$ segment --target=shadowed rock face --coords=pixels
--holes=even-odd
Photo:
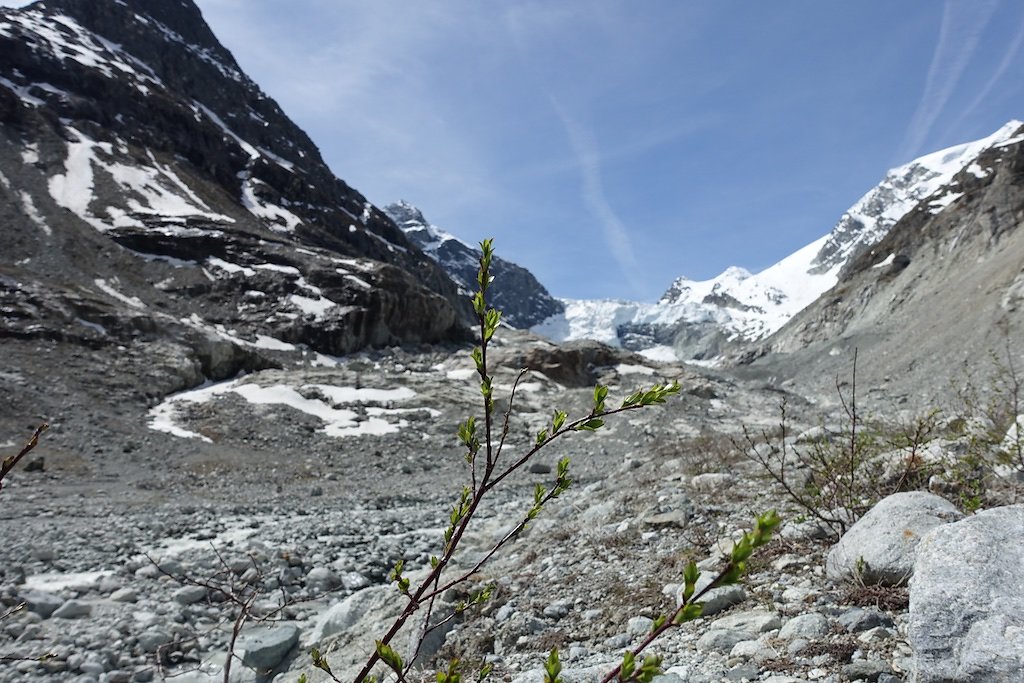
[[[94,358],[96,378],[114,376],[118,354],[134,359],[119,369],[163,377],[142,392],[150,396],[278,363],[274,354],[285,349],[340,355],[369,346],[431,343],[462,338],[468,304],[442,269],[413,245],[386,215],[332,173],[309,138],[243,72],[216,39],[191,0],[56,0],[18,10],[0,9],[0,225],[4,247],[0,256],[0,345],[39,343],[77,348]],[[30,352],[22,372],[33,373]]]
[[[428,222],[419,209],[404,201],[384,206],[385,211],[405,233],[407,237],[440,265],[462,289],[468,292],[475,291],[480,252],[478,248],[470,245]],[[493,261],[491,271],[495,278],[490,294],[492,303],[502,311],[502,319],[512,327],[527,329],[564,310],[564,304],[552,296],[530,271],[516,264],[496,256]]]

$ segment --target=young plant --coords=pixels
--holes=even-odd
[[[608,417],[661,404],[681,389],[678,383],[656,385],[630,394],[617,406],[608,405],[608,387],[597,385],[590,410],[573,418],[565,411],[554,409],[550,424],[531,438],[532,446],[517,454],[510,454],[506,448],[517,391],[527,370],[521,370],[514,381],[504,414],[500,416],[495,413],[494,380],[488,354],[489,346],[500,324],[501,313],[489,304],[488,293],[493,280],[491,269],[493,254],[492,239],[481,241],[477,289],[471,298],[476,320],[478,344],[471,353],[479,384],[482,415],[468,417],[458,428],[458,439],[464,451],[468,481],[453,504],[438,554],[431,557],[427,576],[417,583],[405,575],[406,565],[401,561],[391,570],[390,579],[406,603],[404,608],[388,629],[376,639],[374,648],[354,680],[358,683],[378,680],[373,673],[381,664],[400,682],[407,681],[425,639],[431,632],[489,598],[490,586],[477,592],[443,616],[435,615],[439,597],[451,589],[469,582],[495,554],[520,534],[530,521],[536,518],[547,504],[572,486],[569,457],[559,460],[554,480],[549,486],[538,484],[519,521],[468,569],[446,574],[466,533],[485,499],[511,476],[525,466],[542,450],[574,433],[596,431],[603,427]],[[420,625],[410,656],[404,657],[394,646],[396,637],[416,616]],[[453,662],[446,671],[438,672],[436,680],[454,683],[463,679],[458,664]],[[338,681],[323,655],[314,650],[312,663]],[[556,651],[547,663],[547,679],[557,682],[559,667]],[[491,671],[486,667],[477,673],[476,680],[483,680]]]

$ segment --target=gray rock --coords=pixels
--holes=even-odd
[[[339,578],[329,569],[325,567],[315,567],[308,572],[306,576],[306,581],[307,585],[324,590],[329,590],[337,587],[340,583]]]
[[[731,681],[751,681],[757,679],[760,673],[760,669],[755,664],[743,664],[730,669],[724,676]]]
[[[654,622],[650,618],[642,616],[636,616],[629,619],[627,625],[627,633],[634,635],[644,635],[650,633]]]
[[[849,680],[862,680],[874,683],[883,674],[892,674],[892,669],[888,663],[878,660],[859,660],[847,664],[842,667],[842,674]]]
[[[699,651],[707,651],[723,653],[729,653],[736,644],[751,639],[754,635],[752,632],[727,629],[713,628],[709,628],[697,641],[696,646]]]
[[[839,616],[837,620],[849,633],[857,633],[880,627],[894,627],[893,620],[887,615],[875,608],[861,608],[855,607],[849,609]]]
[[[242,631],[239,635],[235,646],[244,652],[241,656],[243,665],[259,670],[267,670],[272,669],[279,664],[282,660],[297,643],[299,636],[299,629],[293,624],[275,624],[270,626],[258,626]]]
[[[344,573],[341,577],[342,585],[347,589],[355,591],[365,588],[371,585],[372,582],[367,577],[360,573],[352,571]]]
[[[916,549],[922,537],[936,526],[962,519],[963,515],[948,501],[931,493],[916,491],[894,494],[882,500],[850,528],[828,554],[826,568],[828,578],[837,581],[863,581],[870,584],[896,585],[906,581],[912,574]]]
[[[914,653],[914,682],[923,683],[982,681],[999,683],[1024,680],[1024,570],[1024,548],[1020,541],[1024,523],[1024,504],[983,511],[962,521],[934,529],[921,543],[910,588],[908,640]]]
[[[114,591],[109,597],[114,602],[132,603],[136,602],[138,598],[138,594],[136,590],[130,587],[125,587]]]
[[[712,622],[711,627],[717,629],[740,630],[759,634],[779,628],[781,624],[781,620],[777,614],[763,610],[751,610],[723,617]]]
[[[207,589],[203,586],[188,585],[178,588],[172,595],[172,599],[176,602],[183,605],[190,605],[205,600],[207,596]]]
[[[753,610],[723,617],[712,622],[705,634],[698,639],[697,646],[698,650],[713,651],[723,653],[729,653],[739,642],[756,640],[759,634],[779,627],[780,621],[777,615],[761,610]]]
[[[652,680],[652,683],[685,683],[685,681],[681,678],[675,674],[670,673],[666,673],[654,677]]]
[[[29,611],[38,615],[44,618],[50,617],[65,601],[61,598],[52,594],[40,591],[32,591],[21,594],[21,598],[26,602],[26,606]]]
[[[559,601],[558,602],[554,602],[546,606],[543,611],[544,616],[550,618],[558,620],[568,615],[570,608],[570,603]]]
[[[75,619],[85,617],[91,614],[91,605],[85,604],[75,600],[68,600],[52,613],[53,618],[68,619]]]
[[[829,527],[819,520],[812,519],[799,522],[788,522],[784,524],[780,532],[780,537],[789,540],[821,540],[834,536],[833,532]]]
[[[51,547],[47,546],[40,546],[32,549],[31,554],[34,559],[44,562],[51,562],[56,559],[57,555],[55,550]]]
[[[768,645],[757,640],[746,640],[738,643],[730,650],[730,657],[735,657],[747,660],[761,661],[779,657],[779,652]]]
[[[807,613],[795,617],[786,622],[780,630],[779,637],[786,640],[791,640],[797,638],[813,638],[827,634],[830,629],[828,620],[824,615],[817,613]]]
[[[728,473],[719,473],[705,473],[694,476],[690,481],[692,488],[697,491],[706,492],[715,492],[723,489],[732,484],[735,480],[734,476]]]
[[[620,633],[612,636],[604,640],[603,644],[612,650],[618,650],[626,647],[631,643],[633,639],[631,635],[627,633]]]
[[[138,637],[138,644],[140,649],[146,653],[154,653],[161,647],[170,643],[175,639],[169,631],[155,628],[142,632]]]

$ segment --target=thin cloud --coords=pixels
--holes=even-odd
[[[1001,80],[1014,61],[1024,42],[1024,21],[1019,26],[1017,31],[1007,48],[999,64],[976,96],[965,108],[949,128],[954,131],[967,118],[984,102],[989,94]]]
[[[902,160],[912,158],[920,152],[934,124],[943,111],[974,52],[985,28],[996,8],[997,0],[979,1],[972,2],[966,11],[957,12],[957,8],[965,6],[955,0],[946,0],[938,39],[926,77],[923,94],[912,117],[900,156]]]
[[[551,97],[552,105],[562,124],[574,153],[582,178],[582,196],[587,207],[598,221],[602,229],[604,238],[609,250],[619,267],[621,272],[635,292],[643,292],[643,284],[639,276],[639,265],[626,227],[608,201],[602,184],[600,155],[592,133],[569,116],[567,112],[555,98]]]

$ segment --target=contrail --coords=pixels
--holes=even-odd
[[[606,197],[601,177],[600,156],[591,132],[572,119],[556,99],[551,95],[552,105],[562,123],[575,156],[582,178],[582,195],[585,203],[602,227],[604,239],[622,274],[637,294],[643,292],[642,280],[638,277],[639,265],[626,226],[611,206]]]
[[[1010,43],[999,64],[979,93],[965,108],[950,127],[954,128],[978,108],[1000,80],[1013,62],[1024,42],[1024,22],[1021,22],[1015,35]]]
[[[908,127],[908,132],[900,154],[901,162],[916,156],[946,104],[977,46],[983,30],[989,21],[998,3],[994,0],[983,3],[979,1],[971,2],[969,10],[961,16],[955,16],[956,0],[946,0],[938,40],[925,80],[924,91]]]

